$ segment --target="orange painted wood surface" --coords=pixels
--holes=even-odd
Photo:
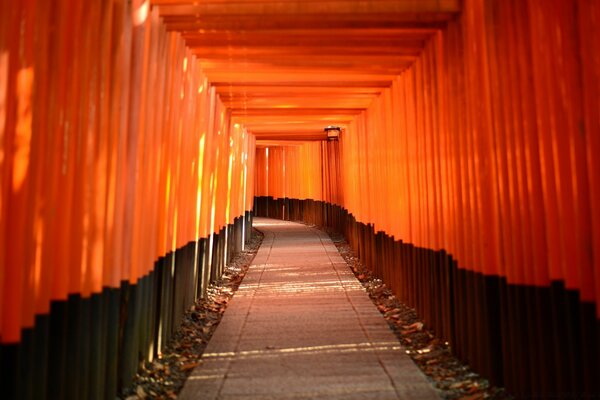
[[[345,207],[360,221],[414,245],[449,251],[464,269],[504,277],[511,283],[545,286],[557,280],[578,291],[583,301],[600,303],[600,215],[598,81],[599,6],[593,1],[427,1],[375,2],[370,6],[349,1],[307,2],[239,1],[245,16],[227,2],[93,0],[88,2],[27,0],[0,3],[0,314],[2,342],[18,340],[20,328],[32,325],[34,314],[47,312],[51,300],[77,293],[85,295],[145,276],[156,258],[199,237],[206,237],[251,208],[253,195],[323,200]],[[324,142],[323,126],[338,124],[344,129],[340,142]],[[315,11],[323,12],[323,19],[314,20]]]
[[[33,327],[34,315],[48,313],[51,300],[65,300],[70,293],[88,297],[106,287],[118,287],[123,279],[134,283],[150,271],[158,257],[219,230],[251,208],[254,187],[253,180],[254,137],[244,127],[232,125],[231,114],[216,95],[199,62],[178,33],[167,32],[157,10],[142,0],[130,4],[122,0],[81,2],[68,0],[53,2],[30,0],[22,2],[1,2],[0,11],[0,333],[1,343],[18,343],[22,328]]]
[[[454,256],[463,269],[506,278],[508,283],[548,287],[552,281],[564,281],[567,288],[577,290],[582,301],[600,303],[600,271],[598,207],[598,86],[598,29],[593,22],[600,16],[598,4],[588,1],[566,2],[526,1],[485,2],[465,0],[461,16],[429,36],[419,57],[375,96],[369,106],[339,123],[345,128],[334,153],[328,143],[288,142],[287,146],[273,141],[287,136],[269,137],[257,151],[256,195],[320,200],[344,206],[356,219],[405,242],[435,250],[444,249]],[[330,165],[340,170],[336,186],[331,184]]]

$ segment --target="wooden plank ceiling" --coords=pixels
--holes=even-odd
[[[370,1],[348,0],[277,0],[150,0],[157,7],[169,30],[181,31],[187,44],[199,58],[203,68],[224,103],[231,109],[236,122],[244,123],[261,143],[278,143],[289,140],[324,140],[323,128],[328,125],[343,126],[369,105],[373,98],[418,57],[428,37],[460,11],[460,0],[378,0]]]

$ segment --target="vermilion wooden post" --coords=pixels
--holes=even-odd
[[[597,250],[600,246],[598,174],[598,51],[600,7],[592,1],[533,0],[441,2],[381,2],[369,5],[387,17],[418,18],[418,27],[377,27],[375,19],[361,20],[366,5],[344,0],[328,9],[329,37],[320,37],[309,17],[316,6],[292,1],[282,14],[275,4],[244,4],[245,18],[230,5],[174,5],[167,1],[28,1],[0,3],[0,335],[3,378],[12,397],[115,397],[118,373],[124,386],[136,370],[139,354],[148,359],[162,347],[196,293],[201,296],[209,279],[217,277],[241,239],[235,227],[242,215],[247,224],[254,203],[268,215],[332,225],[344,231],[364,262],[422,315],[476,369],[518,395],[587,394],[597,388],[600,279]],[[322,136],[293,131],[287,120],[326,125],[339,118],[346,128],[339,142],[321,142]],[[253,128],[258,135],[305,138],[297,142],[256,143]],[[264,27],[296,27],[277,36],[264,34]],[[202,18],[184,18],[200,11]]]
[[[496,382],[505,383],[517,393],[552,393],[592,387],[592,373],[574,374],[578,370],[592,371],[593,358],[581,351],[586,348],[597,354],[596,322],[591,304],[597,304],[598,283],[593,252],[596,234],[595,205],[594,132],[597,128],[592,91],[597,86],[596,59],[588,49],[598,31],[589,24],[599,10],[589,2],[543,4],[539,2],[466,2],[461,16],[429,39],[418,59],[375,98],[367,110],[356,115],[341,140],[341,204],[358,221],[356,238],[350,237],[363,261],[391,282],[401,279],[402,296],[419,309],[427,320],[453,339],[458,353]],[[379,231],[412,244],[395,257],[398,271],[389,271],[387,251]],[[285,176],[300,198],[315,198],[306,178],[296,178],[287,162]],[[330,153],[322,153],[324,201],[333,200]],[[268,179],[272,187],[279,179],[271,166]],[[303,146],[305,163],[310,161],[311,146]],[[431,252],[446,250],[457,263],[444,255]],[[445,300],[451,304],[448,310],[438,309]],[[568,365],[569,373],[560,373],[561,365]],[[514,326],[527,327],[523,333]]]

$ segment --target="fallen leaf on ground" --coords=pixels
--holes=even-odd
[[[195,367],[200,364],[197,362],[191,362],[193,363],[188,363],[181,366],[180,365],[180,370],[182,371],[186,371],[195,368]]]
[[[461,382],[457,382],[451,385],[450,384],[450,389],[461,389],[467,386],[472,383],[469,381],[463,381]]]
[[[144,390],[142,386],[137,386],[136,391],[137,396],[141,399],[145,399],[147,396],[147,395]]]
[[[422,322],[416,322],[412,324],[407,326],[403,326],[404,329],[410,332],[410,331],[414,332],[416,331],[420,331],[423,329],[424,325]]]
[[[401,311],[400,309],[396,308],[393,309],[388,311],[385,314],[386,317],[389,316],[400,313]]]

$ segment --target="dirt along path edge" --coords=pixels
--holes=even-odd
[[[226,268],[221,279],[209,285],[207,299],[198,299],[194,305],[187,311],[180,326],[169,341],[164,352],[151,362],[146,362],[139,370],[132,385],[123,391],[120,397],[127,400],[146,399],[176,399],[191,371],[202,362],[201,358],[208,343],[218,325],[229,302],[239,286],[258,251],[263,239],[263,233],[253,228],[253,236],[242,252],[235,256]]]
[[[390,327],[405,348],[407,353],[426,376],[431,380],[439,395],[445,399],[454,399],[475,400],[484,399],[505,400],[514,398],[504,390],[506,389],[491,385],[489,381],[477,374],[466,364],[458,359],[452,352],[451,344],[440,340],[435,334],[417,314],[415,310],[397,299],[393,292],[364,265],[360,262],[355,253],[342,234],[327,228],[309,225],[328,234],[341,255],[368,293],[371,299],[387,321]]]

